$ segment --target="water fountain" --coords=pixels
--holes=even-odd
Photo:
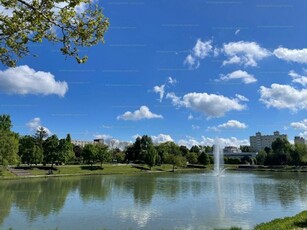
[[[214,174],[215,176],[219,176],[222,175],[225,170],[224,165],[224,158],[223,149],[220,143],[218,142],[221,142],[217,139],[216,138],[215,143],[213,146],[214,164]]]

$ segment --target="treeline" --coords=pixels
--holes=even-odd
[[[100,143],[88,144],[83,147],[71,144],[71,138],[68,133],[66,138],[60,139],[55,135],[48,136],[44,128],[40,127],[33,136],[28,135],[22,136],[11,131],[12,126],[10,116],[8,115],[0,115],[0,165],[15,165],[20,163],[29,165],[38,164],[51,164],[52,167],[55,164],[80,164],[84,163],[89,164],[117,162],[118,163],[140,163],[147,164],[150,168],[156,165],[169,164],[173,164],[173,169],[177,166],[186,166],[186,163],[206,165],[213,164],[213,157],[211,153],[213,152],[213,146],[200,146],[196,145],[189,148],[185,146],[179,146],[173,142],[168,142],[157,144],[153,144],[152,138],[146,135],[141,137],[137,137],[134,143],[122,150],[118,149],[109,149],[107,145]],[[265,165],[307,165],[307,146],[303,144],[291,145],[287,140],[278,138],[272,144],[271,148],[266,148],[258,153],[256,158],[245,157],[239,158],[231,158],[225,157],[223,161],[227,164],[243,164],[247,163]],[[249,151],[248,146],[241,146],[241,151]]]
[[[264,165],[293,165],[298,166],[307,165],[307,145],[305,144],[297,144],[293,145],[288,141],[286,139],[278,138],[272,143],[271,148],[267,147],[263,150],[259,151],[256,157],[257,164]]]

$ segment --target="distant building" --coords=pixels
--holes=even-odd
[[[274,135],[261,135],[260,131],[256,133],[256,136],[250,136],[250,141],[251,151],[258,151],[262,150],[266,147],[271,148],[272,143],[278,138],[289,140],[286,134],[281,134],[277,131],[276,131],[272,134]]]
[[[242,151],[238,148],[234,146],[227,146],[223,149],[224,153],[224,154],[231,153],[242,153]]]
[[[94,139],[93,142],[96,143],[104,144],[104,139],[100,138],[98,139]]]
[[[79,146],[83,147],[87,144],[93,144],[94,142],[93,141],[89,141],[77,140],[71,140],[71,143],[77,146]]]
[[[306,141],[303,137],[295,136],[294,141],[295,144],[307,144],[307,139]]]

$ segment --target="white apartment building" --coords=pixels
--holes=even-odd
[[[92,144],[95,142],[93,141],[76,140],[71,140],[71,143],[75,145],[83,147],[87,144]]]
[[[272,134],[274,135],[262,135],[261,132],[257,132],[255,136],[250,136],[250,141],[251,151],[258,151],[262,150],[266,147],[272,148],[271,147],[272,143],[278,138],[289,140],[286,134],[280,134],[279,131],[276,131]]]

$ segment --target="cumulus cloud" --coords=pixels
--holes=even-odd
[[[229,128],[234,128],[243,129],[247,128],[247,125],[244,123],[242,123],[236,120],[230,120],[225,123],[218,125],[218,128],[228,129]]]
[[[307,131],[307,119],[304,119],[304,120],[297,122],[293,122],[289,125],[293,128],[299,130]]]
[[[289,73],[288,72],[289,76],[291,76],[293,80],[292,81],[292,82],[300,84],[303,86],[307,86],[307,77],[299,74],[297,73],[293,70],[292,69]]]
[[[228,56],[228,60],[224,61],[222,65],[233,64],[238,64],[246,66],[250,66],[254,67],[257,66],[257,61],[259,61],[271,55],[271,53],[267,50],[259,45],[255,42],[250,42],[241,41],[237,42],[232,42],[225,44],[224,44],[222,49],[224,53]]]
[[[306,110],[307,108],[307,89],[298,90],[291,86],[287,85],[282,85],[278,84],[274,83],[276,84],[272,84],[270,88],[269,88],[262,86],[260,88],[260,98],[259,100],[263,103],[269,108],[271,107],[279,109],[288,109],[294,112],[296,112],[300,110]]]
[[[295,62],[305,64],[307,63],[307,50],[306,48],[302,49],[291,49],[280,47],[273,51],[274,55],[278,58],[289,62]]]
[[[167,142],[172,142],[174,141],[170,135],[166,134],[160,134],[157,136],[152,135],[151,137],[153,141],[153,143],[158,143],[156,144]]]
[[[213,52],[212,40],[204,41],[200,40],[202,39],[197,39],[196,43],[190,54],[185,58],[184,64],[186,64],[191,68],[197,69],[199,66],[200,65],[199,60],[203,59],[208,56]]]
[[[28,66],[26,65],[8,69],[4,71],[0,71],[0,91],[5,93],[12,94],[22,94],[20,95],[33,94],[37,95],[40,94],[45,95],[49,95],[54,94],[63,97],[68,90],[68,86],[66,82],[56,81],[54,75],[48,72],[36,71]]]
[[[232,99],[221,95],[202,93],[197,93],[189,93],[183,96],[183,98],[178,97],[173,93],[168,93],[166,97],[167,98],[171,99],[173,105],[175,106],[188,108],[198,112],[202,113],[209,118],[214,117],[220,117],[225,115],[225,113],[233,110],[240,111],[244,110],[247,106],[240,104],[240,100],[236,98]]]
[[[148,119],[152,119],[157,118],[161,119],[164,117],[161,115],[155,114],[151,112],[147,106],[141,106],[140,109],[133,112],[128,111],[121,115],[116,118],[119,120],[132,120],[136,121],[137,120]]]
[[[239,70],[238,70],[231,73],[224,75],[222,73],[219,80],[223,81],[227,81],[237,79],[242,80],[244,84],[249,84],[257,82],[257,80],[254,76],[250,74],[245,71]]]
[[[153,90],[154,92],[159,94],[160,96],[159,101],[162,102],[164,96],[165,90],[165,84],[164,84],[160,86],[154,86]]]
[[[27,123],[26,122],[26,126],[30,129],[31,132],[35,132],[39,129],[41,129],[39,128],[43,127],[47,134],[50,135],[53,133],[47,128],[43,126],[42,126],[41,121],[42,120],[38,117],[37,117],[35,118],[34,118]]]
[[[236,137],[224,138],[217,138],[215,139],[203,136],[202,136],[200,140],[198,140],[192,137],[187,137],[186,139],[182,139],[178,141],[178,144],[187,146],[189,148],[193,146],[193,145],[212,146],[217,142],[221,145],[224,146],[236,146],[238,147],[242,145],[248,145],[250,144],[248,140],[246,139],[237,139]]]

